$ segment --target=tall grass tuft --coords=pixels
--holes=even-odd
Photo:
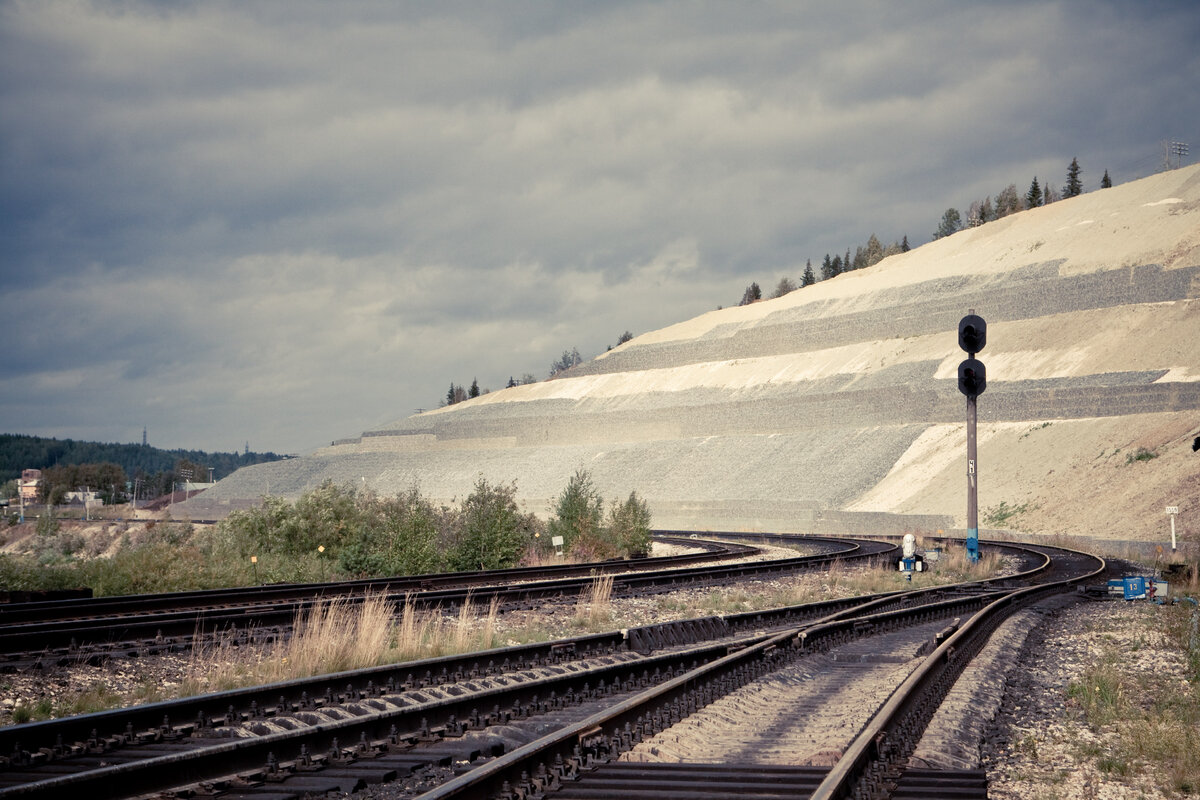
[[[591,584],[582,591],[577,603],[575,619],[576,624],[587,627],[602,625],[611,621],[612,617],[612,600],[613,575],[599,575],[594,578]]]
[[[1154,776],[1162,789],[1181,794],[1200,794],[1200,688],[1197,684],[1196,662],[1191,654],[1190,609],[1186,606],[1159,608],[1145,606],[1146,621],[1161,629],[1169,649],[1181,651],[1190,670],[1185,680],[1166,671],[1144,671],[1131,662],[1127,644],[1104,641],[1095,663],[1085,668],[1078,679],[1068,686],[1067,695],[1079,708],[1089,727],[1106,738],[1107,743],[1097,765],[1102,771],[1117,775],[1126,775],[1136,770]]]
[[[362,668],[385,663],[392,646],[394,628],[392,604],[382,595],[368,595],[360,601],[345,597],[334,598],[297,611],[293,624],[293,632],[290,638],[275,645],[263,671],[265,680],[273,681]]]
[[[476,607],[469,594],[460,608],[458,616],[452,632],[452,647],[454,652],[464,652],[470,647],[472,636],[472,621],[476,614]]]

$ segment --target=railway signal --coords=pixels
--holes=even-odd
[[[976,425],[977,415],[976,398],[986,390],[986,369],[984,364],[974,356],[986,346],[986,321],[971,310],[960,320],[958,328],[958,340],[960,348],[967,352],[969,357],[960,363],[958,370],[958,389],[967,397],[967,490],[967,532],[966,547],[968,555],[973,562],[979,560],[977,480],[978,474]]]
[[[972,312],[965,316],[960,320],[958,332],[960,348],[969,353],[972,357],[983,349],[986,343],[986,321]]]
[[[958,369],[958,382],[959,390],[969,398],[973,399],[984,392],[986,388],[986,368],[982,361],[974,358],[968,358],[961,362]]]

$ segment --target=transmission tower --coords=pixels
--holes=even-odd
[[[1188,144],[1181,142],[1170,142],[1171,151],[1175,157],[1175,167],[1178,168],[1182,166],[1183,158],[1187,156],[1188,152]]]
[[[1187,156],[1189,147],[1187,143],[1175,141],[1163,142],[1163,149],[1164,169],[1167,170],[1178,168],[1182,166],[1183,159]]]

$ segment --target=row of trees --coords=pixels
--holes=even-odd
[[[277,497],[267,497],[259,508],[232,513],[221,525],[245,558],[253,555],[310,556],[321,547],[344,571],[356,575],[393,575],[506,568],[550,554],[553,536],[562,536],[567,554],[585,560],[646,555],[650,545],[650,516],[647,506],[633,492],[625,502],[606,505],[586,471],[577,471],[558,500],[554,517],[547,523],[518,509],[515,484],[491,484],[481,475],[469,496],[456,507],[436,506],[415,487],[388,499],[329,482],[302,495],[294,504]]]
[[[1062,199],[1078,196],[1083,192],[1082,171],[1077,158],[1073,158],[1068,167],[1066,182],[1060,191],[1047,183],[1044,187],[1035,175],[1025,195],[1020,195],[1015,184],[1011,184],[997,193],[994,200],[991,196],[971,203],[965,223],[965,227],[971,228],[991,222],[1021,211],[1046,205]],[[948,236],[964,228],[964,222],[958,209],[951,207],[945,211],[933,236],[935,240]],[[1100,183],[1100,188],[1111,188],[1112,182],[1106,169]]]
[[[273,453],[253,453],[247,446],[244,452],[209,452],[178,449],[166,450],[142,444],[115,444],[0,433],[0,482],[18,478],[24,469],[45,469],[56,466],[112,463],[121,467],[127,476],[152,476],[174,470],[180,461],[187,461],[194,466],[205,465],[193,476],[196,481],[208,480],[208,468],[212,467],[215,479],[223,478],[242,466],[279,460],[284,457]]]
[[[856,247],[852,256],[849,247],[844,254],[831,255],[826,253],[820,267],[820,277],[818,277],[811,260],[807,261],[798,283],[786,276],[780,279],[770,298],[779,298],[797,289],[809,286],[820,280],[826,280],[848,271],[867,268],[892,255],[907,252],[911,249],[906,234],[900,241],[884,246],[873,232],[865,244]],[[744,306],[764,299],[762,290],[757,282],[752,282],[745,290],[739,305]]]
[[[481,393],[477,380],[473,378],[473,380],[469,388],[465,388],[452,382],[442,405],[453,405],[471,398],[479,397]]]
[[[999,192],[994,199],[990,196],[971,204],[965,226],[974,227],[1025,210],[1081,194],[1083,190],[1080,167],[1077,158],[1073,158],[1067,170],[1066,182],[1060,191],[1049,185],[1043,187],[1035,175],[1028,190],[1022,197],[1014,183]],[[781,278],[770,297],[777,298],[821,280],[827,280],[842,273],[872,266],[885,258],[911,250],[906,234],[901,241],[884,246],[874,233],[866,243],[855,248],[853,256],[848,248],[844,255],[825,255],[817,273],[810,258],[798,283],[787,277]],[[964,222],[957,208],[948,208],[932,237],[937,240],[964,228]],[[757,282],[753,282],[745,289],[739,305],[747,305],[764,299],[763,290]],[[1101,188],[1109,188],[1113,184],[1106,169],[1100,183]]]
[[[445,406],[454,404],[489,393],[489,389],[480,389],[477,380],[473,379],[471,386],[467,388],[451,383],[448,391],[441,405]],[[548,377],[553,378],[582,363],[583,358],[576,346],[569,350],[564,350],[562,356],[551,364]],[[525,373],[518,379],[510,376],[505,388],[510,388],[520,385],[536,383],[540,380],[530,373]],[[633,334],[627,330],[617,338],[616,347],[633,339]],[[614,345],[609,345],[607,350],[612,350]]]
[[[98,492],[106,505],[124,501],[127,496],[127,478],[125,470],[117,464],[110,462],[104,462],[96,464],[66,465],[46,468],[42,472],[42,480],[39,486],[39,502],[57,505],[64,503],[64,495],[69,492],[86,490]]]
[[[172,468],[149,474],[138,468],[131,477],[120,464],[109,462],[57,465],[44,468],[38,490],[38,502],[51,505],[62,505],[68,493],[79,491],[95,491],[106,505],[125,503],[136,496],[137,501],[152,500],[172,492],[176,486],[192,482],[207,482],[209,475],[208,467],[182,457],[176,461]],[[16,479],[4,483],[3,494],[8,497],[16,498]]]

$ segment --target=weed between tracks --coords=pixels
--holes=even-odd
[[[180,696],[247,686],[497,647],[495,630],[499,604],[494,598],[485,610],[468,600],[454,617],[415,608],[410,598],[399,608],[380,594],[361,599],[336,598],[297,612],[291,638],[277,642],[269,649],[240,648],[227,640],[193,649]]]
[[[612,621],[612,604],[613,574],[596,576],[590,586],[581,592],[576,608],[574,621],[575,626],[594,632],[607,629]]]
[[[1130,641],[1105,634],[1089,655],[1089,663],[1066,689],[1067,698],[1079,711],[1092,735],[1077,747],[1078,758],[1093,761],[1100,772],[1117,779],[1141,773],[1153,776],[1163,791],[1200,796],[1200,644],[1196,636],[1197,612],[1189,606],[1160,607],[1144,604],[1136,610],[1147,632]],[[1143,661],[1150,659],[1156,668],[1147,670]]]

